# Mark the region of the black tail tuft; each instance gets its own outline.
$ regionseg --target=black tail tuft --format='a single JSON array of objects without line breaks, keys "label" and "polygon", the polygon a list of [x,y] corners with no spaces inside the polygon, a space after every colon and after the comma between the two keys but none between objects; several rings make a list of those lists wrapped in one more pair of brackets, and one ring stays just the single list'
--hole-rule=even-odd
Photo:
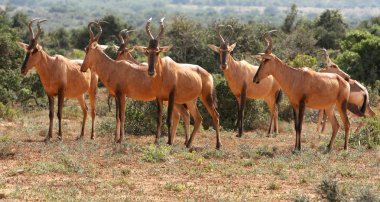
[{"label": "black tail tuft", "polygon": [[217,107],[218,104],[218,100],[217,97],[216,90],[215,86],[213,86],[212,97],[213,102],[212,102],[215,109],[217,109],[218,105]]},{"label": "black tail tuft", "polygon": [[356,105],[351,103],[347,103],[347,109],[352,113],[358,116],[359,117],[363,117],[364,115],[365,114],[361,112],[361,108],[360,110],[359,107]]},{"label": "black tail tuft", "polygon": [[211,93],[208,95],[206,99],[207,99],[207,103],[211,106],[213,106],[216,110],[217,108],[217,100],[218,102],[217,98],[215,86],[214,86]]},{"label": "black tail tuft", "polygon": [[277,91],[275,95],[276,101],[276,105],[278,106],[282,100],[283,98],[283,92],[281,89]]},{"label": "black tail tuft", "polygon": [[363,104],[360,109],[360,111],[364,114],[365,114],[367,103],[367,94],[364,94],[364,99]]}]

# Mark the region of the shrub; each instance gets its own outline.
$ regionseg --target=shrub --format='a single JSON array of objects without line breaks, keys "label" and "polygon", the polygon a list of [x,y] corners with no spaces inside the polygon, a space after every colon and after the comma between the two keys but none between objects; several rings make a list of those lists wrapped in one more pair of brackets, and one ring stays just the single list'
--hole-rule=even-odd
[{"label": "shrub", "polygon": [[[237,129],[237,103],[236,99],[232,93],[223,75],[219,74],[214,74],[214,83],[216,87],[217,96],[218,100],[218,111],[220,115],[220,125],[225,129]],[[266,128],[267,125],[263,125],[264,122],[269,124],[270,116],[269,109],[263,101],[247,99],[245,110],[244,123],[244,130],[251,130],[261,128]],[[210,126],[212,126],[212,121],[206,110],[199,101],[198,106],[204,119],[204,125],[206,129]]]},{"label": "shrub", "polygon": [[380,201],[380,198],[378,197],[373,193],[372,193],[370,189],[366,188],[367,189],[362,189],[359,194],[356,198],[355,201],[360,202],[371,202]]},{"label": "shrub", "polygon": [[367,118],[363,120],[365,125],[359,132],[350,136],[349,143],[354,146],[361,145],[365,145],[369,148],[372,148],[380,145],[380,115],[376,115],[375,117]]},{"label": "shrub", "polygon": [[166,145],[164,146],[149,145],[143,149],[143,153],[142,160],[146,162],[156,163],[158,162],[162,162],[166,161],[170,153],[171,147]]},{"label": "shrub", "polygon": [[11,108],[11,107],[0,102],[0,118],[9,119],[11,120],[17,117],[18,113],[14,108]]},{"label": "shrub", "polygon": [[[156,115],[157,109],[155,101],[149,102],[145,102],[129,100],[128,99],[127,103],[125,115],[125,129],[126,133],[135,134],[143,134],[145,135],[150,134],[154,134],[156,131],[156,121],[157,113]],[[163,126],[161,130],[166,130],[165,124],[166,116],[163,116]],[[167,131],[163,131],[162,135],[163,134]],[[165,111],[162,113],[165,115]]]},{"label": "shrub", "polygon": [[294,197],[293,201],[296,202],[308,202],[309,200],[309,199],[307,195],[305,195],[301,194],[303,195],[298,195]]},{"label": "shrub", "polygon": [[290,63],[291,66],[294,67],[302,68],[303,67],[307,67],[311,68],[315,70],[315,67],[317,63],[317,59],[315,57],[308,55],[298,54]]},{"label": "shrub", "polygon": [[326,199],[328,201],[333,201],[331,202],[337,201],[341,201],[344,199],[344,195],[339,188],[338,185],[337,181],[330,179],[323,179],[321,183],[318,185],[318,189],[317,191],[320,195],[322,199]]}]

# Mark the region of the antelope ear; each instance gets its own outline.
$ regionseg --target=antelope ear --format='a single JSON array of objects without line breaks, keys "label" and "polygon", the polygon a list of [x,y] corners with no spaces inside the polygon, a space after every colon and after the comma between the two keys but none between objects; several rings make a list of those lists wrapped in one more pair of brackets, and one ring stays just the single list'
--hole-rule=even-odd
[{"label": "antelope ear", "polygon": [[133,48],[127,49],[127,52],[130,53],[134,51],[135,47],[131,47]]},{"label": "antelope ear", "polygon": [[29,46],[30,45],[21,42],[17,42],[18,46],[21,48],[25,51],[27,51],[27,50]]},{"label": "antelope ear", "polygon": [[167,45],[169,46],[164,46],[159,48],[160,50],[160,52],[167,52],[174,46],[172,45]]},{"label": "antelope ear", "polygon": [[108,45],[99,45],[100,49],[103,51],[108,48]]},{"label": "antelope ear", "polygon": [[42,50],[42,46],[41,46],[38,44],[37,43],[36,48],[39,52],[40,51]]},{"label": "antelope ear", "polygon": [[96,41],[92,43],[90,47],[92,48],[90,49],[95,49],[98,45],[98,43]]},{"label": "antelope ear", "polygon": [[229,45],[229,50],[231,53],[234,49],[236,45],[236,43],[232,44],[230,47]]},{"label": "antelope ear", "polygon": [[261,62],[263,59],[262,55],[257,55],[253,56],[256,57],[254,58]]},{"label": "antelope ear", "polygon": [[147,48],[143,46],[134,46],[134,50],[135,49],[139,52],[141,52],[145,53],[147,50]]},{"label": "antelope ear", "polygon": [[213,51],[219,53],[219,47],[216,46],[212,44],[208,44],[208,47]]},{"label": "antelope ear", "polygon": [[115,51],[119,50],[120,47],[116,45],[113,45],[114,50],[117,50]]},{"label": "antelope ear", "polygon": [[273,56],[270,54],[266,54],[262,55],[264,59],[269,59],[267,60],[273,59]]}]

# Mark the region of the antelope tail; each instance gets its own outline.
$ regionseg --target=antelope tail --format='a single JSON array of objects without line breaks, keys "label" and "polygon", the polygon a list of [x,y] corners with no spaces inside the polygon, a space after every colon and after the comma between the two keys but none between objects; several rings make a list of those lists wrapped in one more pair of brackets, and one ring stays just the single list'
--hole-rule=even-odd
[{"label": "antelope tail", "polygon": [[275,93],[275,97],[276,101],[275,101],[277,106],[279,106],[279,105],[283,98],[283,92],[281,89],[279,90]]},{"label": "antelope tail", "polygon": [[363,117],[364,116],[364,112],[363,114],[360,108],[359,110],[359,106],[355,105],[357,104],[347,103],[347,109],[351,112],[359,117]]},{"label": "antelope tail", "polygon": [[215,109],[217,109],[217,105],[218,101],[216,91],[215,84],[213,87],[211,98],[212,96],[212,102]]},{"label": "antelope tail", "polygon": [[360,109],[360,111],[364,114],[365,114],[367,103],[367,94],[364,94],[364,100],[362,105]]}]

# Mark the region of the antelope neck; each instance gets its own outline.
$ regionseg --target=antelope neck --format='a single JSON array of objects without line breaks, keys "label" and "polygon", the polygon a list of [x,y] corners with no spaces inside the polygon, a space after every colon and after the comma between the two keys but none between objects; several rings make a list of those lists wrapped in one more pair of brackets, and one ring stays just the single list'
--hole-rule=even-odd
[{"label": "antelope neck", "polygon": [[293,94],[294,88],[294,83],[299,80],[298,77],[300,77],[301,72],[297,69],[291,67],[282,62],[281,60],[276,57],[273,59],[276,64],[273,66],[269,68],[271,68],[271,72],[270,73],[277,81],[280,85],[282,89],[287,95]]},{"label": "antelope neck", "polygon": [[93,70],[99,77],[103,83],[108,84],[109,82],[110,77],[110,73],[114,67],[116,61],[108,57],[105,53],[98,49],[96,49],[95,59],[93,65]]},{"label": "antelope neck", "polygon": [[54,67],[53,63],[55,59],[42,50],[39,50],[39,51],[41,55],[40,61],[35,66],[36,70],[39,75],[42,82],[48,81],[50,78],[50,69],[54,68],[53,65]]},{"label": "antelope neck", "polygon": [[235,72],[239,70],[238,68],[240,65],[240,61],[236,61],[231,55],[228,55],[227,60],[227,64],[228,68],[225,70],[223,70],[224,73],[226,78],[229,80],[234,78]]}]

